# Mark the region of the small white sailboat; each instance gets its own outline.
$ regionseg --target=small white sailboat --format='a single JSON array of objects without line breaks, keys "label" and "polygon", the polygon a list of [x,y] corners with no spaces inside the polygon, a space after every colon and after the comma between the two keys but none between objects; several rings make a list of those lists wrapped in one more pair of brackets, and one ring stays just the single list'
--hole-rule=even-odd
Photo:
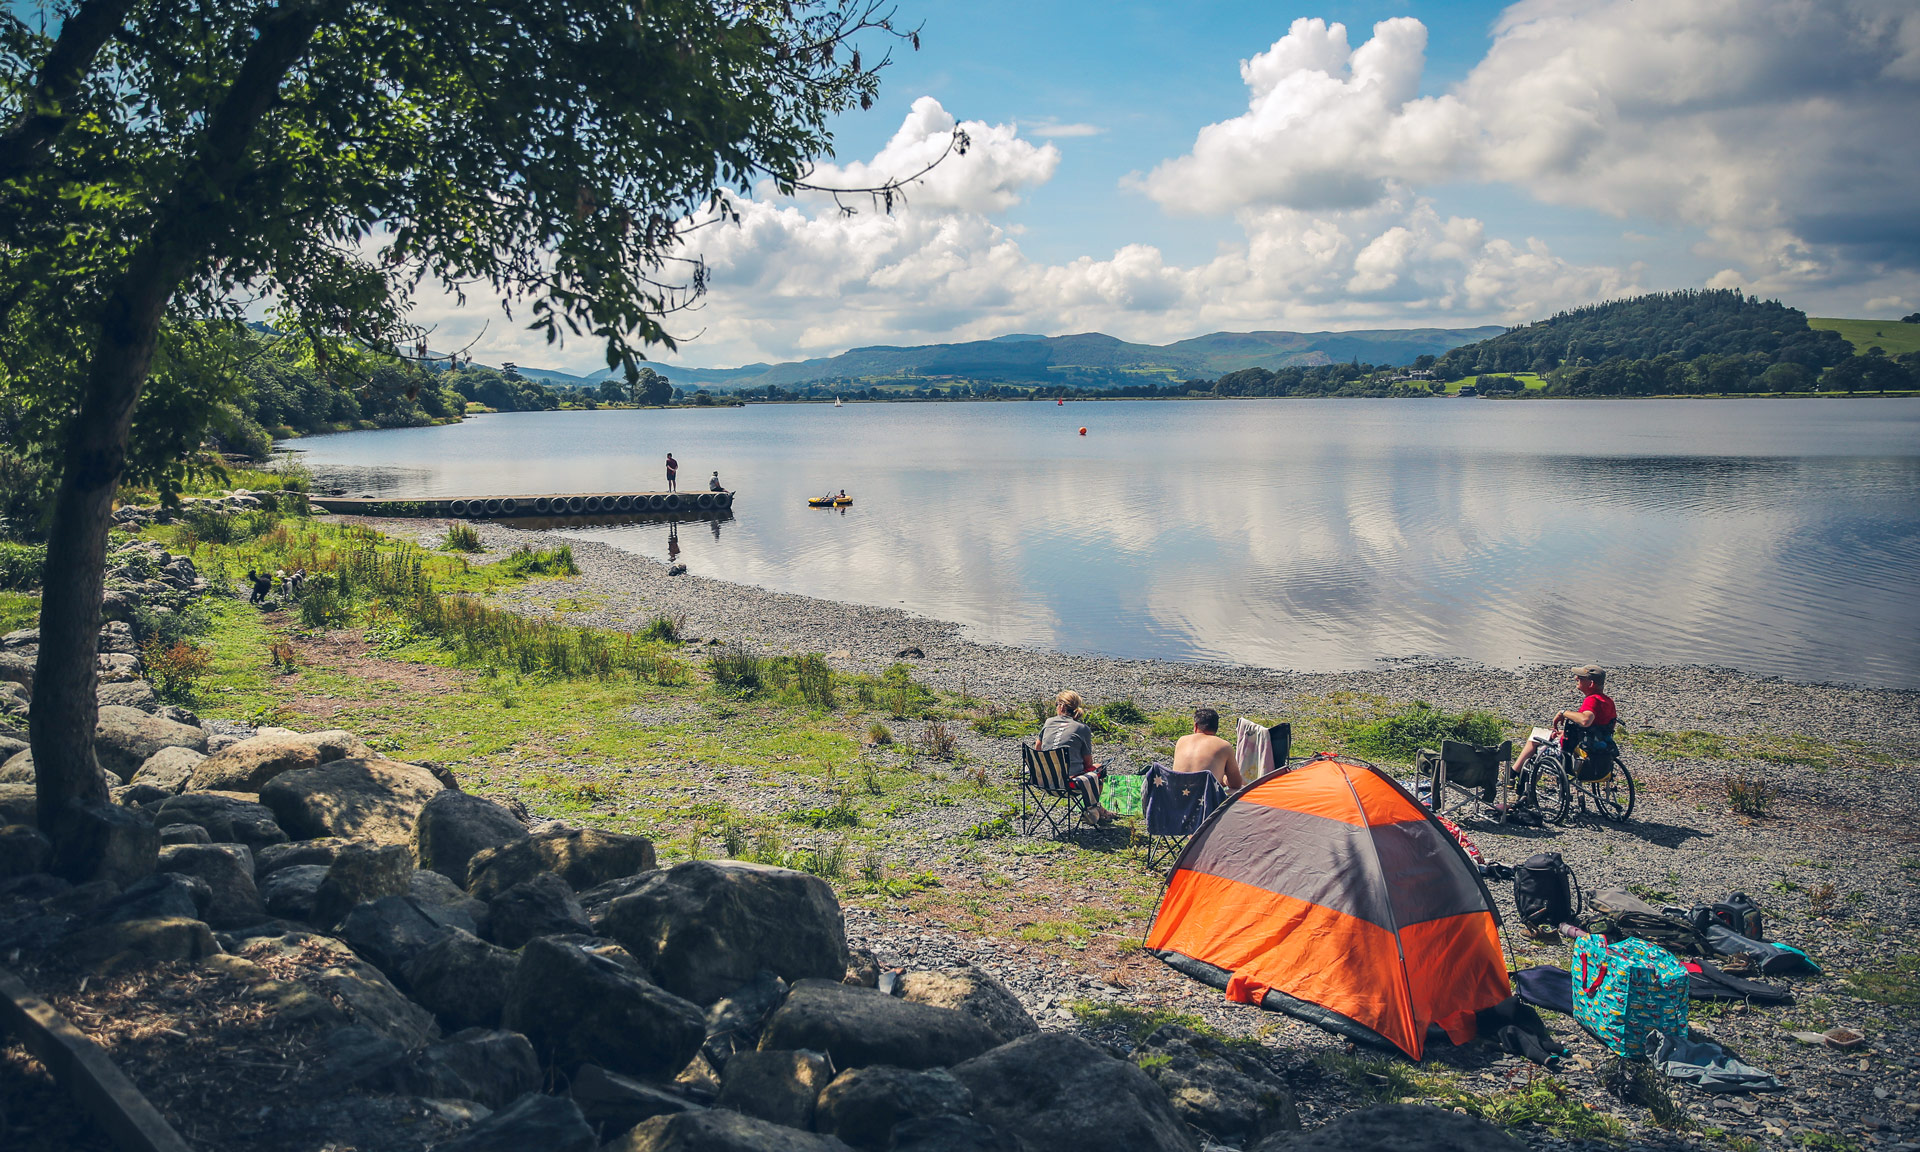
[{"label": "small white sailboat", "polygon": [[840,397],[836,396],[833,406],[837,408],[845,407],[844,406]]}]

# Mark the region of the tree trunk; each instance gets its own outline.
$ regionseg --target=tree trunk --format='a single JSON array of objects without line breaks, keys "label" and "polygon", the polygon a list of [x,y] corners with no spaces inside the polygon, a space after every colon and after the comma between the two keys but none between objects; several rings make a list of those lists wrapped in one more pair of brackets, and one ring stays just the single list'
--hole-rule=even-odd
[{"label": "tree trunk", "polygon": [[156,216],[151,232],[134,248],[124,272],[103,302],[99,331],[80,402],[65,435],[62,477],[54,500],[43,586],[40,647],[29,717],[36,774],[37,821],[59,851],[86,805],[107,801],[109,794],[92,752],[97,715],[97,652],[106,547],[114,495],[124,474],[133,413],[150,367],[167,304],[183,279],[228,226],[225,204],[246,167],[247,148],[256,127],[276,97],[280,81],[303,53],[323,18],[344,8],[344,0],[289,0],[265,11],[234,83],[211,113],[193,172]]},{"label": "tree trunk", "polygon": [[133,411],[153,357],[165,303],[182,273],[151,257],[140,262],[109,301],[80,406],[69,427],[63,453],[63,472],[53,505],[43,586],[39,650],[30,715],[39,826],[58,844],[80,807],[108,801],[107,785],[94,757],[93,740],[97,717],[97,653],[104,579],[104,562],[114,496],[124,473]]}]

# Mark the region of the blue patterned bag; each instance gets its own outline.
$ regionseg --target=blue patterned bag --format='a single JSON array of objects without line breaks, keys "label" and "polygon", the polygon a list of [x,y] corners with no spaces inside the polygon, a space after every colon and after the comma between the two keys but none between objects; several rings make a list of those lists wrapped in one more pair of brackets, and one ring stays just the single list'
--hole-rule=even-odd
[{"label": "blue patterned bag", "polygon": [[1575,1019],[1610,1049],[1623,1057],[1644,1058],[1644,1041],[1649,1029],[1657,1029],[1665,1035],[1686,1036],[1688,1013],[1689,974],[1683,964],[1667,950],[1635,937],[1611,944],[1598,934],[1581,937],[1575,945],[1572,968]]}]

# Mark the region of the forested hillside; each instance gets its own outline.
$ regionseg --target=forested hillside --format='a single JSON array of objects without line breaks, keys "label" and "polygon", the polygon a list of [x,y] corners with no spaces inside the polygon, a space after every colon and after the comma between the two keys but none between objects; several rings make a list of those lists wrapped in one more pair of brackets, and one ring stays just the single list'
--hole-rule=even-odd
[{"label": "forested hillside", "polygon": [[1447,380],[1492,373],[1533,372],[1546,378],[1545,395],[1650,395],[1911,389],[1920,370],[1910,357],[1889,358],[1875,349],[1858,357],[1841,333],[1809,327],[1805,313],[1775,301],[1764,301],[1735,290],[1703,290],[1655,294],[1579,308],[1443,354],[1433,363],[1436,377]]}]

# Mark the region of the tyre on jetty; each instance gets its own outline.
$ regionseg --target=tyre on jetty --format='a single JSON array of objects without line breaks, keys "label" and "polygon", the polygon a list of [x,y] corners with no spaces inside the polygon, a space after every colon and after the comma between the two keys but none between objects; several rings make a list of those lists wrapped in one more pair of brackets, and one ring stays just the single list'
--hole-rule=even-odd
[{"label": "tyre on jetty", "polygon": [[466,516],[468,509],[468,502],[465,500],[452,500],[448,505],[450,513],[455,516]]},{"label": "tyre on jetty", "polygon": [[670,493],[665,495],[664,500],[664,508],[668,511],[679,511],[683,505],[683,498],[677,493]]},{"label": "tyre on jetty", "polygon": [[581,513],[584,509],[585,503],[582,497],[578,496],[566,497],[566,510],[571,513]]},{"label": "tyre on jetty", "polygon": [[500,511],[500,501],[496,498],[490,498],[485,500],[483,505],[485,512],[489,515],[497,515]]},{"label": "tyre on jetty", "polygon": [[509,515],[513,514],[517,511],[518,505],[518,501],[514,498],[503,498],[500,503],[502,512]]},{"label": "tyre on jetty", "polygon": [[660,512],[665,510],[666,506],[664,496],[659,494],[654,494],[647,498],[649,511]]},{"label": "tyre on jetty", "polygon": [[541,514],[549,514],[552,510],[552,501],[546,497],[540,497],[535,500],[534,505],[536,513]]}]

